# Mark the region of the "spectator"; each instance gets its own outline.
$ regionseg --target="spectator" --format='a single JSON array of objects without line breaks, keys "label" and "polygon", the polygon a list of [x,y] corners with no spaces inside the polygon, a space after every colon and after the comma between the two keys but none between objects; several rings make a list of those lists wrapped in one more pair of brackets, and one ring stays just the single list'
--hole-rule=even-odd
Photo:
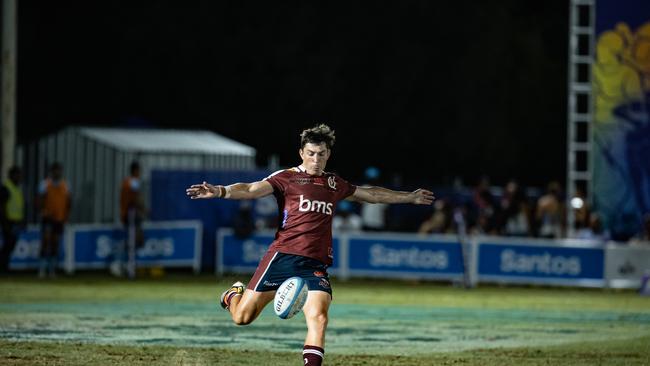
[{"label": "spectator", "polygon": [[590,211],[591,211],[584,192],[580,187],[576,187],[575,196],[571,198],[570,203],[571,209],[571,213],[574,218],[574,228],[576,231],[585,230],[583,229],[589,230],[591,223],[590,224],[591,216]]},{"label": "spectator", "polygon": [[589,215],[589,222],[588,226],[580,228],[576,232],[576,238],[581,239],[595,240],[602,241],[606,241],[610,239],[610,235],[608,231],[603,227],[602,221],[597,213],[594,212]]},{"label": "spectator", "polygon": [[362,220],[360,216],[353,210],[352,203],[344,200],[339,202],[333,219],[332,226],[334,232],[347,232],[354,233],[362,231]]},{"label": "spectator", "polygon": [[449,233],[453,232],[452,227],[452,209],[450,204],[444,199],[439,199],[433,203],[434,209],[432,215],[420,225],[418,232],[419,234],[442,233]]},{"label": "spectator", "polygon": [[40,207],[42,222],[41,256],[39,274],[40,279],[48,276],[52,278],[56,276],[56,270],[58,259],[59,246],[64,230],[64,226],[68,219],[71,206],[71,189],[63,177],[63,168],[60,163],[56,162],[50,166],[49,176],[39,184],[37,203]]},{"label": "spectator", "polygon": [[[363,231],[381,231],[385,230],[386,222],[386,212],[388,208],[388,205],[384,203],[374,203],[362,202],[361,207],[361,216],[363,224]],[[379,182],[380,172],[378,168],[374,167],[368,167],[365,172],[365,177],[367,181],[366,186],[378,186]]]},{"label": "spectator", "polygon": [[494,197],[490,191],[490,182],[488,176],[482,176],[473,193],[473,201],[475,208],[476,224],[471,231],[476,234],[498,234],[498,217],[497,206]]},{"label": "spectator", "polygon": [[564,236],[565,208],[561,195],[561,185],[556,181],[551,181],[547,187],[547,193],[542,196],[538,199],[536,213],[535,217],[539,227],[538,233],[540,237],[547,238],[560,238]]},{"label": "spectator", "polygon": [[21,187],[22,175],[21,168],[14,166],[9,169],[8,179],[4,181],[0,189],[0,223],[2,230],[2,246],[0,250],[0,274],[8,272],[11,255],[15,247],[19,234],[25,227],[25,206],[24,195]]},{"label": "spectator", "polygon": [[511,236],[531,236],[531,212],[529,204],[524,192],[516,180],[510,180],[505,187],[501,202],[501,207],[502,217],[500,230],[504,235]]}]

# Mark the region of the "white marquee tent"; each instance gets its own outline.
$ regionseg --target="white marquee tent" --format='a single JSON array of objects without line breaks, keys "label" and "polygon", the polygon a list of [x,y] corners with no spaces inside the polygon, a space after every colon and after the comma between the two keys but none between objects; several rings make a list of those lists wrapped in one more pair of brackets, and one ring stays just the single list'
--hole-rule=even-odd
[{"label": "white marquee tent", "polygon": [[47,174],[47,166],[56,161],[63,165],[65,178],[69,182],[73,195],[73,210],[70,222],[112,222],[117,220],[119,215],[118,199],[120,182],[128,175],[131,162],[138,161],[141,167],[145,195],[147,195],[150,174],[153,169],[222,170],[255,170],[256,149],[207,130],[132,129],[124,128],[68,127],[58,132],[18,148],[17,160],[25,171],[25,190],[28,202],[28,217],[35,219],[33,199],[39,183]]}]

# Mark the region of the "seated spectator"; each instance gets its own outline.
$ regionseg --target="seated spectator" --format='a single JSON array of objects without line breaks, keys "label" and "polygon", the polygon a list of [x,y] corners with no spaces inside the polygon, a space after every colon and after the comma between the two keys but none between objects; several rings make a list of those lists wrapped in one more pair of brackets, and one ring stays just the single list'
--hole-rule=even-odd
[{"label": "seated spectator", "polygon": [[[361,216],[363,228],[364,231],[384,231],[386,228],[386,218],[388,205],[384,203],[375,203],[361,202]],[[364,173],[367,186],[377,186],[381,185],[379,180],[380,176],[380,172],[378,168],[374,167],[368,167]]]},{"label": "seated spectator", "polygon": [[352,203],[344,200],[339,202],[332,223],[332,228],[334,232],[361,232],[362,228],[362,220],[360,216],[353,210]]},{"label": "seated spectator", "polygon": [[602,241],[606,241],[610,239],[610,235],[608,231],[603,227],[602,221],[597,213],[593,212],[589,215],[589,226],[581,228],[576,231],[576,238],[580,239],[597,240]]},{"label": "seated spectator", "polygon": [[503,196],[501,200],[501,209],[502,217],[500,225],[500,230],[502,234],[509,236],[529,236],[532,234],[531,229],[531,216],[530,207],[523,190],[515,180],[510,180],[505,187]]},{"label": "seated spectator", "polygon": [[564,234],[565,210],[561,194],[561,185],[556,181],[551,181],[547,187],[547,193],[540,197],[537,202],[537,208],[535,217],[539,228],[538,233],[539,236],[545,238],[562,238]]},{"label": "seated spectator", "polygon": [[453,231],[452,222],[452,210],[450,204],[444,199],[439,199],[434,202],[433,208],[434,208],[432,215],[420,225],[418,232],[419,234],[442,233],[450,233]]},{"label": "seated spectator", "polygon": [[480,179],[480,180],[474,191],[473,197],[473,201],[476,211],[476,224],[470,231],[475,234],[485,234],[494,235],[498,234],[498,208],[494,197],[490,191],[489,178],[485,176]]},{"label": "seated spectator", "polygon": [[574,229],[579,230],[585,228],[589,228],[591,219],[590,208],[584,192],[580,187],[576,187],[575,195],[570,199],[571,213],[574,218]]}]

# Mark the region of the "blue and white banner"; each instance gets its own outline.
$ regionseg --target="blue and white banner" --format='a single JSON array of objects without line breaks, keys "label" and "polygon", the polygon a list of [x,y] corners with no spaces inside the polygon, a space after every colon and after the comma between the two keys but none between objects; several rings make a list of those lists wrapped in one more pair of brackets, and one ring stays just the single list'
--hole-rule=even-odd
[{"label": "blue and white banner", "polygon": [[[546,240],[533,238],[471,237],[468,243],[461,244],[456,236],[420,236],[416,234],[380,233],[336,234],[333,240],[334,262],[333,273],[343,279],[356,277],[433,279],[437,280],[466,281],[471,284],[480,283],[508,283],[595,287],[637,287],[650,262],[650,251],[645,248],[634,249],[610,244],[580,240]],[[253,273],[274,238],[274,232],[257,233],[245,239],[236,238],[231,229],[222,229],[217,232],[216,267],[217,275],[227,272],[242,273]]]},{"label": "blue and white banner", "polygon": [[[201,249],[200,240],[202,233],[202,227],[200,221],[173,221],[171,222],[144,222],[143,227],[145,241],[143,247],[136,250],[136,262],[139,267],[161,266],[166,267],[192,267],[195,272],[199,272],[201,263]],[[74,269],[105,268],[124,251],[125,230],[120,226],[112,225],[71,225],[70,232]]]},{"label": "blue and white banner", "polygon": [[[40,228],[36,225],[30,225],[27,229],[20,234],[17,242],[10,259],[10,269],[38,269],[40,260],[41,240]],[[59,252],[58,254],[59,264],[63,264],[66,251],[63,238],[61,238],[61,243],[59,246]]]},{"label": "blue and white banner", "polygon": [[[223,274],[224,272],[245,273],[254,273],[260,260],[266,252],[273,241],[275,233],[271,231],[258,232],[244,239],[236,237],[232,229],[218,229],[217,234],[216,267],[215,269],[217,274]],[[338,238],[334,238],[332,244],[335,259],[333,265],[327,269],[330,274],[336,274],[339,268],[337,256],[340,247]]]},{"label": "blue and white banner", "polygon": [[[358,234],[334,235],[332,244],[334,256],[334,264],[327,271],[345,278],[353,276],[361,277],[408,278],[431,278],[444,279],[463,278],[463,257],[460,244],[456,241],[447,237],[431,238],[416,238],[412,235],[388,234],[369,236]],[[256,233],[245,239],[236,238],[231,229],[221,229],[217,231],[216,270],[218,275],[226,272],[243,273],[253,273],[274,238],[274,232]]]},{"label": "blue and white banner", "polygon": [[568,242],[536,240],[532,239],[507,239],[503,238],[495,239],[486,238],[478,240],[478,280],[482,282],[531,283],[558,285],[571,285],[600,287],[604,285],[605,275],[604,267],[605,251],[601,244],[572,241]]},{"label": "blue and white banner", "polygon": [[[137,266],[146,267],[154,266],[173,267],[192,267],[196,273],[200,271],[201,257],[201,250],[200,241],[202,233],[202,226],[200,221],[173,221],[171,222],[145,222],[143,226],[145,241],[144,246],[136,251]],[[105,268],[113,261],[124,243],[125,232],[121,225],[105,224],[75,225],[75,224],[66,225],[65,230],[59,250],[59,261],[68,273],[72,273],[76,269]],[[10,269],[38,269],[41,244],[40,228],[36,226],[31,226],[22,233],[12,254]]]},{"label": "blue and white banner", "polygon": [[366,276],[373,277],[396,278],[458,279],[462,279],[464,272],[464,266],[462,248],[459,242],[453,238],[438,237],[418,238],[411,235],[395,235],[367,236],[350,235],[348,243],[348,275],[357,277]]}]

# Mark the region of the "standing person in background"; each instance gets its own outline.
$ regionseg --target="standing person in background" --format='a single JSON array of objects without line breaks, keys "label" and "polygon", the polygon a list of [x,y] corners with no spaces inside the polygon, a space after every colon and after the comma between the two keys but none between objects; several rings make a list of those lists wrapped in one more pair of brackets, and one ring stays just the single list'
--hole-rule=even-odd
[{"label": "standing person in background", "polygon": [[304,130],[301,134],[299,153],[302,161],[299,166],[278,171],[260,181],[249,183],[237,183],[225,186],[203,183],[193,185],[187,189],[187,195],[194,199],[222,198],[227,199],[253,199],[271,195],[275,195],[282,220],[272,244],[261,260],[255,273],[247,286],[238,281],[221,295],[221,305],[231,316],[234,323],[240,325],[250,324],[257,318],[267,304],[273,300],[276,291],[285,280],[293,276],[300,276],[307,282],[308,294],[303,310],[307,326],[307,331],[302,356],[305,366],[321,366],[324,355],[325,335],[328,322],[328,312],[332,299],[332,291],[327,268],[332,265],[334,254],[332,250],[332,221],[341,200],[380,203],[409,203],[423,205],[431,205],[434,198],[432,192],[420,188],[412,192],[396,191],[376,186],[358,187],[341,178],[336,174],[324,171],[335,141],[334,131],[324,124]]},{"label": "standing person in background", "polygon": [[40,208],[42,222],[41,237],[41,258],[39,272],[39,277],[44,278],[47,274],[51,277],[55,277],[58,257],[59,246],[64,230],[64,226],[68,219],[71,207],[71,189],[63,177],[63,168],[60,163],[56,162],[50,166],[49,176],[39,184],[37,203]]},{"label": "standing person in background", "polygon": [[9,272],[9,265],[10,259],[20,233],[25,227],[25,204],[24,195],[21,187],[22,175],[21,168],[14,166],[9,169],[8,177],[0,188],[0,223],[2,230],[2,247],[0,250],[0,274]]},{"label": "standing person in background", "polygon": [[124,255],[126,254],[128,259],[126,271],[131,279],[135,276],[135,248],[141,248],[144,244],[144,233],[142,228],[142,224],[145,214],[144,201],[142,195],[141,171],[139,163],[135,161],[130,164],[130,175],[125,178],[122,183],[120,193],[120,218],[125,230],[125,239],[118,251],[116,260],[111,267],[111,272],[117,276],[121,276],[124,269]]}]

